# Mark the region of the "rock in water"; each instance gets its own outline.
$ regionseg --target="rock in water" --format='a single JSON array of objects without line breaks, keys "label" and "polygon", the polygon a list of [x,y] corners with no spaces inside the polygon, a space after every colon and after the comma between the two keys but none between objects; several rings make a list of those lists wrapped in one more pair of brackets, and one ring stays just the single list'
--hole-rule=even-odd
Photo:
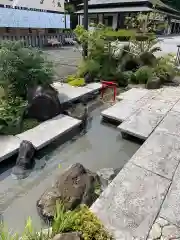
[{"label": "rock in water", "polygon": [[35,160],[34,162],[34,159],[35,149],[32,143],[24,140],[25,141],[22,141],[20,145],[19,152],[15,167],[13,168],[12,173],[14,175],[19,179],[21,179],[27,177],[28,174],[31,169],[33,168]]},{"label": "rock in water", "polygon": [[100,178],[101,182],[101,185],[103,189],[104,190],[111,182],[117,175],[120,171],[120,169],[106,168],[102,169],[100,169],[97,173]]},{"label": "rock in water", "polygon": [[82,240],[81,234],[76,232],[69,232],[71,233],[66,233],[58,234],[51,240]]},{"label": "rock in water", "polygon": [[54,117],[61,113],[61,105],[58,97],[58,93],[53,87],[49,86],[36,86],[28,89],[28,96],[27,94],[28,104],[27,114],[30,118],[34,118],[40,121],[45,121]]},{"label": "rock in water", "polygon": [[56,207],[56,202],[62,202],[66,210],[72,210],[81,204],[85,204],[90,207],[95,200],[96,200],[99,195],[96,192],[97,188],[101,188],[99,176],[95,173],[93,173],[83,167],[83,165],[76,163],[66,170],[63,174],[59,176],[54,185],[50,189],[46,190],[37,202],[37,208],[40,215],[46,222],[52,222]]}]

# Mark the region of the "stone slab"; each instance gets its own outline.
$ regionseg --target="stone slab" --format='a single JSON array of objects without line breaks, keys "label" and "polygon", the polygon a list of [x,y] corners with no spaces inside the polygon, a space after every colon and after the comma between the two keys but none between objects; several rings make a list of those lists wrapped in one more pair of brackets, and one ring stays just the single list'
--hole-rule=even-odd
[{"label": "stone slab", "polygon": [[105,110],[101,113],[102,116],[109,119],[114,120],[121,122],[125,121],[125,120],[137,111],[145,102],[138,101],[138,102],[123,100],[121,101],[116,103],[116,104]]},{"label": "stone slab", "polygon": [[135,164],[141,167],[151,171],[154,173],[158,174],[171,180],[173,177],[175,171],[180,161],[180,138],[176,136],[174,136],[160,132],[156,131],[151,135],[141,147],[133,156],[130,161]]},{"label": "stone slab", "polygon": [[20,145],[21,141],[18,137],[9,135],[10,136],[6,136],[0,135],[0,162],[10,157],[14,154],[17,153]]},{"label": "stone slab", "polygon": [[125,121],[117,127],[121,132],[126,133],[144,140],[146,140],[152,132],[158,125],[165,115],[171,108],[171,105],[169,105],[165,102],[156,100],[152,100],[147,103],[147,104],[137,111]]},{"label": "stone slab", "polygon": [[173,105],[179,100],[180,96],[180,88],[176,87],[164,87],[164,88],[157,90],[155,90],[153,94],[154,96],[154,100],[158,100],[167,102],[169,104]]},{"label": "stone slab", "polygon": [[117,176],[102,194],[98,200],[94,203],[91,209],[100,219],[103,223],[114,235],[115,239],[122,240],[129,240],[133,239],[144,240],[147,238],[148,234],[153,222],[155,219],[169,187],[170,185],[170,181],[164,178],[128,162],[125,166]]},{"label": "stone slab", "polygon": [[156,130],[159,131],[163,131],[163,132],[175,135],[180,136],[180,113],[178,112],[172,111],[171,110],[159,125]]},{"label": "stone slab", "polygon": [[91,89],[95,91],[100,90],[102,88],[102,84],[97,82],[93,82],[95,83],[90,83],[85,86],[86,88]]},{"label": "stone slab", "polygon": [[94,90],[90,88],[84,87],[75,87],[71,86],[68,84],[62,84],[58,82],[59,83],[54,83],[53,85],[59,93],[59,99],[61,103],[70,102],[70,101],[74,101],[84,96],[84,95],[92,93]]},{"label": "stone slab", "polygon": [[162,217],[166,219],[173,224],[180,226],[180,165],[179,165],[174,176],[172,184],[169,190],[166,198],[162,206],[160,213],[160,217]]},{"label": "stone slab", "polygon": [[137,101],[141,99],[143,97],[148,93],[148,90],[147,89],[139,88],[133,88],[129,90],[125,92],[124,92],[117,96],[117,100],[122,100],[124,99],[133,101]]},{"label": "stone slab", "polygon": [[42,123],[36,127],[18,135],[16,136],[18,137],[22,140],[27,140],[31,142],[35,147],[38,150],[44,147],[64,134],[76,127],[81,123],[81,121],[71,117],[63,115],[58,115],[58,116],[50,120],[46,121]]},{"label": "stone slab", "polygon": [[172,109],[172,111],[175,111],[180,113],[180,99],[174,106]]}]

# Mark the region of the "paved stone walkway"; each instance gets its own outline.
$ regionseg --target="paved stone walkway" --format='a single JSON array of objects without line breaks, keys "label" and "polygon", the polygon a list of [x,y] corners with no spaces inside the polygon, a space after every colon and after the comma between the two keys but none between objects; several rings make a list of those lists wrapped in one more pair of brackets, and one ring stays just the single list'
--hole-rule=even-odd
[{"label": "paved stone walkway", "polygon": [[[139,98],[132,96],[134,91],[135,95],[138,95],[136,90],[131,90],[131,94],[127,93],[123,93],[123,101],[128,101],[143,102],[145,98],[149,100],[142,107],[125,120],[123,124],[129,121],[128,119],[134,116],[138,125],[134,125],[135,131],[137,126],[145,132],[148,125],[153,126],[146,141],[125,166],[114,180],[95,203],[92,207],[92,211],[95,212],[105,225],[114,235],[116,240],[130,240],[134,239],[139,240],[150,240],[158,239],[163,240],[180,239],[180,148],[180,88],[174,88],[170,87],[159,90],[147,92],[145,95],[139,94]],[[161,119],[156,122],[153,118],[154,115],[160,115]],[[128,95],[132,99],[126,100]],[[136,113],[141,112],[141,117]]]}]

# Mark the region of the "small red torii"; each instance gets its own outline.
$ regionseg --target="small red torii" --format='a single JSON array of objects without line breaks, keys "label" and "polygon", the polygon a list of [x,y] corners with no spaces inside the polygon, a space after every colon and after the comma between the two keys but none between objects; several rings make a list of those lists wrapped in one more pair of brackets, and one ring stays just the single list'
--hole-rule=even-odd
[{"label": "small red torii", "polygon": [[102,84],[101,93],[101,97],[103,100],[103,96],[106,88],[110,88],[113,89],[114,94],[113,95],[113,101],[117,100],[116,99],[117,91],[117,86],[118,86],[116,82],[110,81],[106,81],[102,80],[101,82]]}]

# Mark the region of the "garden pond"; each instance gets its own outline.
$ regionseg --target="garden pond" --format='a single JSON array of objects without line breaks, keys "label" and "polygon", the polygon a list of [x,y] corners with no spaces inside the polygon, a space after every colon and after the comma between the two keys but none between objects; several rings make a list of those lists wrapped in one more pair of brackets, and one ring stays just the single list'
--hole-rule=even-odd
[{"label": "garden pond", "polygon": [[91,113],[92,119],[91,126],[85,135],[79,135],[72,139],[60,145],[56,143],[40,152],[36,158],[36,165],[29,177],[23,180],[14,180],[11,174],[12,167],[14,162],[12,161],[7,161],[0,166],[1,171],[0,180],[0,207],[3,220],[8,226],[9,228],[19,232],[23,230],[26,219],[30,216],[32,218],[34,226],[38,229],[45,226],[41,221],[36,209],[36,202],[42,193],[49,187],[50,187],[56,175],[63,172],[68,167],[72,164],[79,162],[92,171],[96,171],[103,168],[122,168],[124,165],[140,147],[140,143],[133,142],[123,139],[115,127],[109,124],[105,124],[101,123],[101,117],[100,115],[101,111],[108,107],[109,104],[104,103],[97,106]]}]

